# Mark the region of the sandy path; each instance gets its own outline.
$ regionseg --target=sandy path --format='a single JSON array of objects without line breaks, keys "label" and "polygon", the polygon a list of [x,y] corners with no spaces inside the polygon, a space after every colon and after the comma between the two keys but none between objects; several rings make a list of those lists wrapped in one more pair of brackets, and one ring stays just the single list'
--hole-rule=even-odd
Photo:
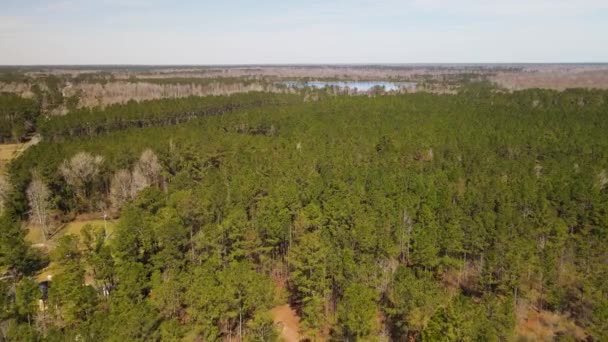
[{"label": "sandy path", "polygon": [[299,331],[299,318],[294,310],[287,304],[273,308],[271,311],[273,317],[273,321],[280,331],[280,336],[283,341],[290,342],[298,342],[300,338]]}]

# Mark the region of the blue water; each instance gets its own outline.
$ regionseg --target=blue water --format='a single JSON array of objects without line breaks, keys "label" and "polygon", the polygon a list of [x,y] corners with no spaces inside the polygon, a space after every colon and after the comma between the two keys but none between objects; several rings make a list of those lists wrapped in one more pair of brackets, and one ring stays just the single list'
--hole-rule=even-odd
[{"label": "blue water", "polygon": [[385,91],[392,91],[399,90],[403,88],[412,88],[416,86],[416,83],[412,82],[400,82],[378,81],[312,81],[308,82],[296,81],[286,81],[282,82],[278,82],[278,84],[294,88],[302,88],[309,87],[321,89],[327,87],[334,87],[342,89],[349,89],[361,92],[367,92],[371,90],[375,87],[379,87],[384,88]]}]

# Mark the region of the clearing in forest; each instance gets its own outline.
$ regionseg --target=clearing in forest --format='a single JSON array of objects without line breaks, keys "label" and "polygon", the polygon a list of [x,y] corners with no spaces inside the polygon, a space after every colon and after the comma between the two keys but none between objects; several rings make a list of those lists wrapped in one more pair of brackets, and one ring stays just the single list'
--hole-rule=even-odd
[{"label": "clearing in forest", "polygon": [[[105,227],[107,240],[111,238],[116,225],[117,220],[110,220],[96,219],[90,220],[77,220],[66,224],[57,231],[49,240],[45,242],[40,228],[34,225],[28,226],[28,232],[25,238],[35,247],[43,248],[44,250],[49,251],[55,246],[58,239],[63,236],[71,234],[78,236],[80,236],[81,231],[85,226],[90,225],[94,227]],[[37,274],[36,278],[38,282],[49,280],[56,272],[56,266],[52,261],[48,266],[43,269]],[[87,274],[87,283],[92,283],[91,277]]]},{"label": "clearing in forest", "polygon": [[8,163],[17,155],[18,155],[18,152],[23,144],[0,144],[0,171],[4,171],[5,168]]},{"label": "clearing in forest", "polygon": [[299,318],[296,313],[294,309],[289,306],[288,304],[284,304],[273,308],[271,311],[273,318],[274,323],[278,328],[280,335],[281,339],[286,342],[297,342],[300,340],[299,329]]},{"label": "clearing in forest", "polygon": [[51,236],[48,241],[45,242],[40,228],[36,225],[29,225],[26,239],[35,246],[41,247],[48,246],[54,246],[55,242],[61,237],[70,234],[80,236],[81,229],[87,225],[95,227],[105,227],[107,238],[111,238],[113,232],[117,221],[115,220],[107,220],[104,224],[104,219],[93,219],[91,220],[78,220],[70,222],[59,228],[56,233]]},{"label": "clearing in forest", "polygon": [[39,135],[35,135],[29,140],[23,143],[9,144],[0,144],[0,173],[4,172],[6,167],[10,161],[20,156],[25,150],[31,146],[35,145],[40,142],[41,138]]}]

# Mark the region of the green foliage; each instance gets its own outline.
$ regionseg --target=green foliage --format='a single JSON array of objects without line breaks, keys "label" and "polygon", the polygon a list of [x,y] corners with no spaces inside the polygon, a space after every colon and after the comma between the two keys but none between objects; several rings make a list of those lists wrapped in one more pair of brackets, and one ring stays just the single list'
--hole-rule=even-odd
[{"label": "green foliage", "polygon": [[378,313],[376,304],[377,298],[377,293],[372,289],[360,284],[353,284],[345,290],[344,295],[340,303],[338,310],[338,322],[342,336],[346,340],[351,340],[366,339],[376,332],[376,321]]},{"label": "green foliage", "polygon": [[422,204],[421,208],[418,214],[416,226],[414,225],[412,237],[413,241],[412,250],[412,261],[415,265],[433,267],[437,265],[439,248],[439,228],[433,213],[428,205]]},{"label": "green foliage", "polygon": [[226,268],[218,270],[216,266],[205,264],[195,268],[191,280],[196,282],[189,286],[187,299],[194,321],[194,325],[198,327],[205,338],[214,339],[226,332],[247,336],[247,324],[252,330],[252,339],[256,340],[260,336],[273,336],[268,329],[268,320],[264,315],[270,308],[273,302],[274,293],[272,284],[269,278],[256,272],[249,263],[232,263]]},{"label": "green foliage", "polygon": [[28,244],[24,239],[26,234],[18,222],[8,214],[0,215],[0,271],[16,274],[24,274],[28,275],[36,271],[44,264],[45,258],[35,251],[29,248]]},{"label": "green foliage", "polygon": [[257,312],[251,320],[247,323],[249,332],[249,334],[246,338],[246,340],[250,341],[267,342],[265,341],[273,342],[279,340],[278,335],[273,322],[272,316],[267,312]]},{"label": "green foliage", "polygon": [[447,301],[447,296],[441,288],[428,272],[420,271],[417,274],[414,270],[403,267],[399,267],[396,272],[393,282],[393,287],[387,292],[388,304],[387,312],[392,316],[393,327],[399,335],[412,334],[416,334],[424,330],[431,319]]},{"label": "green foliage", "polygon": [[28,134],[34,131],[36,119],[39,113],[38,105],[36,101],[29,99],[22,98],[14,94],[6,93],[0,93],[0,143],[19,142]]},{"label": "green foliage", "polygon": [[472,300],[464,296],[460,296],[453,301],[448,305],[439,309],[431,318],[420,336],[422,340],[442,341],[471,340],[497,341],[508,340],[513,337],[514,319],[514,315],[512,311],[512,302],[507,299],[499,299],[492,297],[484,298],[481,303],[476,303]]},{"label": "green foliage", "polygon": [[40,291],[36,282],[28,278],[23,278],[17,286],[15,292],[15,304],[17,313],[21,320],[31,323],[37,312],[38,308],[38,300],[40,297]]},{"label": "green foliage", "polygon": [[[182,99],[168,99],[152,100],[140,102],[130,101],[126,104],[111,105],[105,108],[84,108],[73,110],[69,114],[49,120],[42,120],[38,123],[40,132],[46,139],[57,140],[72,136],[93,136],[134,127],[145,127],[176,124],[189,121],[198,117],[224,114],[237,109],[292,103],[297,101],[298,97],[294,95],[287,95],[251,93],[226,96],[190,97]],[[253,134],[261,133],[268,134],[264,126],[254,127],[241,127],[241,130],[245,129]],[[67,105],[73,105],[71,98]]]},{"label": "green foliage", "polygon": [[53,277],[52,284],[49,291],[49,308],[53,315],[53,318],[60,327],[75,325],[82,321],[86,321],[93,313],[96,303],[96,291],[90,286],[85,284],[85,270],[81,259],[82,257],[78,242],[78,237],[74,235],[67,235],[60,238],[57,245],[52,255],[52,260],[58,264],[59,268],[59,272]]},{"label": "green foliage", "polygon": [[[138,192],[120,209],[120,219],[113,234],[85,227],[82,238],[64,237],[51,254],[60,271],[53,277],[49,301],[56,305],[46,330],[25,331],[27,316],[32,314],[26,277],[39,268],[18,221],[7,216],[1,218],[0,263],[24,288],[17,306],[9,282],[1,282],[2,321],[23,338],[73,339],[80,334],[94,340],[219,340],[240,337],[244,340],[273,340],[276,336],[268,312],[274,303],[275,284],[286,284],[289,301],[301,317],[301,332],[312,339],[320,335],[331,339],[372,340],[383,330],[393,339],[446,340],[511,340],[514,336],[516,301],[532,308],[565,313],[596,340],[606,339],[608,188],[607,92],[573,90],[558,92],[536,90],[508,93],[490,91],[482,85],[471,84],[458,95],[416,94],[368,97],[339,96],[303,103],[296,97],[263,94],[151,101],[77,112],[43,123],[45,139],[11,164],[10,175],[14,190],[9,196],[7,212],[19,220],[28,218],[28,206],[23,194],[35,169],[53,192],[53,210],[61,217],[82,210],[58,170],[60,163],[83,150],[104,157],[103,167],[90,190],[98,203],[89,207],[106,208],[113,175],[119,170],[130,170],[145,149],[153,149],[162,169],[162,180]],[[223,115],[198,115],[219,109]]]},{"label": "green foliage", "polygon": [[292,290],[292,300],[301,306],[301,313],[303,326],[307,329],[313,331],[318,331],[325,322],[325,317],[324,302],[328,288],[327,256],[328,252],[327,248],[318,231],[304,234],[296,245],[290,249],[288,256],[288,260],[290,268],[290,278]]}]

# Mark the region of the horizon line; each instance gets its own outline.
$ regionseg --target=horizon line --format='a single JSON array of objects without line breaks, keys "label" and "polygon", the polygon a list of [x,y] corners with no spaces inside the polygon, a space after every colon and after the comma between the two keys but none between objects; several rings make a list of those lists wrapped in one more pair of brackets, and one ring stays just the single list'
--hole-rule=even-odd
[{"label": "horizon line", "polygon": [[130,63],[118,64],[107,64],[103,63],[99,64],[94,63],[72,64],[68,63],[64,64],[0,64],[0,68],[70,68],[101,67],[105,68],[114,67],[196,67],[224,67],[228,68],[247,67],[308,67],[331,66],[335,67],[362,66],[391,66],[395,67],[410,66],[512,66],[571,65],[608,65],[608,61],[604,62],[588,61],[586,62],[406,62],[402,63],[382,62],[356,63],[230,63],[222,64],[218,63],[200,64],[149,64],[145,63],[139,64]]}]

